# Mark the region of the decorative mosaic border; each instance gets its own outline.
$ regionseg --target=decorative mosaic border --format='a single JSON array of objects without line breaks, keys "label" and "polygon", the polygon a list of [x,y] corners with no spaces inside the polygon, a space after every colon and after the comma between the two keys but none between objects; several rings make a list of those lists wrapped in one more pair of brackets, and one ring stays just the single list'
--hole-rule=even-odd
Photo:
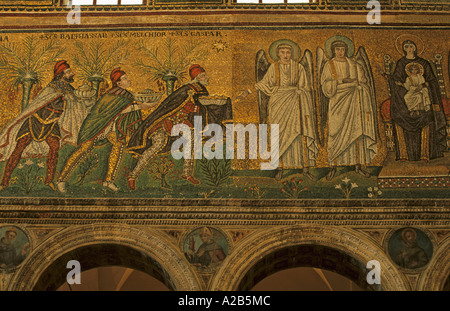
[{"label": "decorative mosaic border", "polygon": [[4,6],[13,7],[23,6],[30,7],[52,6],[58,6],[58,0],[0,0],[0,7]]},{"label": "decorative mosaic border", "polygon": [[59,224],[68,225],[102,223],[120,223],[140,225],[167,226],[177,225],[198,226],[207,224],[211,226],[232,226],[241,227],[306,224],[367,226],[380,225],[390,226],[403,225],[442,226],[447,228],[450,221],[450,200],[445,199],[395,200],[268,200],[227,200],[163,199],[159,200],[149,199],[88,199],[84,200],[72,199],[41,199],[0,199],[0,223],[48,224]]},{"label": "decorative mosaic border", "polygon": [[408,177],[386,178],[378,178],[378,187],[381,188],[421,188],[444,187],[450,187],[450,179],[447,175],[443,177]]},{"label": "decorative mosaic border", "polygon": [[[239,4],[232,1],[220,0],[204,3],[186,0],[182,0],[170,3],[159,0],[148,0],[147,4],[131,6],[99,6],[101,5],[81,7],[81,11],[96,12],[139,11],[190,10],[256,10],[260,11],[275,10],[283,10],[290,11],[294,10],[305,11],[367,11],[366,5],[368,1],[347,1],[325,0],[319,0],[319,3],[303,4]],[[6,0],[3,5],[0,2],[0,11],[19,12],[60,12],[68,10],[62,3],[62,0],[44,0],[29,2],[23,5],[23,1]],[[403,13],[406,11],[445,12],[450,11],[450,3],[436,2],[425,3],[414,1],[408,1],[390,0],[389,3],[382,3],[382,11],[400,11]]]}]

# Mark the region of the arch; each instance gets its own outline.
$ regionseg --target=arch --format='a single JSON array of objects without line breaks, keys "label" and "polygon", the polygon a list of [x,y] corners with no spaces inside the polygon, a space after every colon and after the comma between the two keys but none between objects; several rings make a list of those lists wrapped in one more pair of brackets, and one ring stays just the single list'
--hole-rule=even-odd
[{"label": "arch", "polygon": [[319,268],[301,266],[303,267],[287,268],[268,275],[251,287],[250,291],[361,291],[364,290],[347,277],[335,272]]},{"label": "arch", "polygon": [[[246,237],[227,259],[216,275],[211,285],[211,290],[217,290],[221,291],[250,289],[255,282],[254,278],[263,279],[263,274],[251,275],[258,271],[264,271],[264,265],[271,265],[275,259],[279,265],[267,270],[271,273],[295,266],[307,266],[323,268],[339,273],[353,280],[363,288],[369,289],[398,290],[410,290],[408,282],[390,261],[380,246],[357,231],[349,229],[319,226],[312,226],[301,225],[297,226],[280,227],[257,232]],[[363,283],[367,274],[366,263],[371,260],[376,260],[380,263],[381,271],[381,286],[369,286]],[[310,256],[300,257],[305,252],[309,252]]]},{"label": "arch", "polygon": [[347,254],[334,248],[321,245],[306,244],[308,245],[302,245],[288,246],[273,252],[260,259],[246,274],[239,284],[238,290],[245,291],[250,290],[253,286],[266,277],[287,268],[294,267],[315,267],[335,272],[346,277],[357,284],[360,287],[367,290],[375,289],[366,282],[365,264],[360,261],[356,260]]},{"label": "arch", "polygon": [[147,273],[163,281],[165,285],[174,290],[200,290],[199,283],[194,271],[186,260],[179,260],[184,256],[166,235],[154,230],[143,230],[125,225],[109,224],[94,224],[90,225],[73,227],[62,230],[39,245],[35,251],[29,255],[22,267],[14,276],[11,281],[9,290],[15,291],[44,290],[52,290],[66,280],[66,276],[69,271],[66,267],[68,260],[80,258],[81,269],[88,269],[104,265],[120,265],[136,269]]},{"label": "arch", "polygon": [[447,279],[443,288],[443,291],[450,291],[450,274]]},{"label": "arch", "polygon": [[[423,291],[436,291],[449,290],[450,286],[448,285],[450,278],[450,236],[441,242],[439,247],[429,263],[428,262],[427,268],[422,274],[418,281],[418,290]],[[439,273],[435,272],[439,271]]]},{"label": "arch", "polygon": [[81,284],[69,284],[66,282],[58,287],[57,291],[160,291],[170,291],[170,288],[155,277],[150,275],[147,273],[131,268],[120,266],[104,266],[86,270],[82,270],[80,276]]}]

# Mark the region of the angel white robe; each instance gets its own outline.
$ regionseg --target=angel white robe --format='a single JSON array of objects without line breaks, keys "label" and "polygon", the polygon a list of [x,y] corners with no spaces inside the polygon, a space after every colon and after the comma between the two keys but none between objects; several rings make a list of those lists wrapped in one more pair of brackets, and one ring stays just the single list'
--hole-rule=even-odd
[{"label": "angel white robe", "polygon": [[[6,126],[0,134],[0,161],[7,161],[16,147],[16,137],[24,121],[31,115],[49,102],[64,94],[65,106],[64,111],[58,121],[61,132],[61,146],[68,143],[75,145],[77,144],[78,133],[85,118],[89,112],[95,101],[94,99],[81,99],[77,97],[71,92],[64,92],[49,85],[42,90],[30,103],[27,108],[23,111]],[[39,142],[33,140],[26,148],[22,154],[22,158],[36,156],[47,157],[49,150],[49,146],[45,141]]]},{"label": "angel white robe", "polygon": [[[268,124],[279,124],[279,145],[280,165],[283,167],[302,168],[315,166],[315,159],[318,152],[318,147],[315,126],[316,128],[313,102],[311,96],[311,87],[308,82],[306,72],[302,65],[292,60],[289,64],[284,65],[279,63],[275,63],[271,65],[263,78],[254,86],[257,90],[261,91],[270,97],[268,105]],[[274,146],[273,142],[270,143]]]},{"label": "angel white robe", "polygon": [[[330,166],[344,165],[369,164],[377,153],[376,134],[376,128],[372,101],[366,72],[362,66],[353,60],[346,58],[346,61],[329,60],[325,65],[320,79],[322,90],[325,96],[329,98],[328,119],[328,155]],[[347,83],[341,82],[345,78],[357,79],[355,82]]]}]

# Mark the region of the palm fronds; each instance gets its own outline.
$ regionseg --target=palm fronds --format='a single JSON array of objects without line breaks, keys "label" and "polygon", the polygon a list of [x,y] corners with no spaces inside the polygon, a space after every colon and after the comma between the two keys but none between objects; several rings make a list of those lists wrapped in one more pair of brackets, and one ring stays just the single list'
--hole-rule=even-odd
[{"label": "palm fronds", "polygon": [[19,43],[0,43],[0,72],[0,83],[11,89],[23,83],[25,79],[33,80],[33,84],[41,82],[48,72],[49,68],[66,50],[54,41],[50,41],[43,43],[33,36],[28,36]]},{"label": "palm fronds", "polygon": [[74,56],[74,62],[80,71],[79,75],[82,79],[87,80],[92,77],[98,77],[107,78],[109,73],[116,67],[123,63],[123,61],[128,58],[129,54],[127,47],[128,42],[123,40],[119,40],[110,48],[105,47],[104,42],[99,41],[91,42],[88,44],[82,43],[79,41],[75,42],[75,47],[77,48],[78,54]]},{"label": "palm fronds", "polygon": [[138,50],[142,51],[145,55],[147,57],[145,61],[141,58],[136,61],[136,66],[138,67],[148,74],[155,81],[163,78],[167,76],[173,76],[181,81],[185,79],[189,65],[195,62],[205,59],[209,52],[202,48],[202,42],[198,40],[192,40],[185,44],[176,45],[174,38],[167,38],[164,42],[162,51],[157,47],[148,47],[142,40],[137,43]]}]

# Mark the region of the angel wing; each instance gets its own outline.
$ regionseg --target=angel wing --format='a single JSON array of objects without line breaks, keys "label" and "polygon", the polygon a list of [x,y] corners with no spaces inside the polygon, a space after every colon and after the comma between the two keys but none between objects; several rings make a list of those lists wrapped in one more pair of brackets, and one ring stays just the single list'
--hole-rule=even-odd
[{"label": "angel wing", "polygon": [[[304,54],[299,63],[302,65],[306,72],[306,75],[308,80],[308,84],[310,87],[310,93],[312,101],[313,112],[313,116],[312,116],[314,124],[317,124],[316,100],[316,97],[314,89],[314,74],[313,59],[313,55],[311,51],[307,49],[308,50],[305,50]],[[320,136],[318,132],[318,128],[319,127],[315,126],[316,136],[319,140],[320,142]]]},{"label": "angel wing", "polygon": [[[366,75],[368,79],[368,83],[370,91],[371,105],[373,113],[374,119],[374,123],[376,126],[378,123],[378,113],[376,97],[375,92],[375,87],[372,69],[371,68],[369,59],[364,47],[361,46],[358,50],[355,56],[355,61],[361,65],[364,69],[366,73]],[[377,140],[379,140],[378,126],[377,126],[377,130],[374,132],[376,132]]]},{"label": "angel wing", "polygon": [[[256,78],[256,83],[263,79],[270,65],[269,61],[264,50],[259,50],[256,55],[255,66],[256,70],[255,74]],[[260,121],[260,124],[267,124],[267,108],[269,100],[269,96],[260,91],[257,92]]]},{"label": "angel wing", "polygon": [[317,68],[318,76],[317,74],[318,80],[318,86],[319,86],[317,91],[318,95],[320,122],[320,129],[319,142],[322,147],[325,143],[325,131],[327,123],[328,112],[329,104],[329,99],[325,95],[322,90],[322,86],[320,82],[324,66],[329,59],[328,58],[324,50],[319,46],[316,51]]}]

